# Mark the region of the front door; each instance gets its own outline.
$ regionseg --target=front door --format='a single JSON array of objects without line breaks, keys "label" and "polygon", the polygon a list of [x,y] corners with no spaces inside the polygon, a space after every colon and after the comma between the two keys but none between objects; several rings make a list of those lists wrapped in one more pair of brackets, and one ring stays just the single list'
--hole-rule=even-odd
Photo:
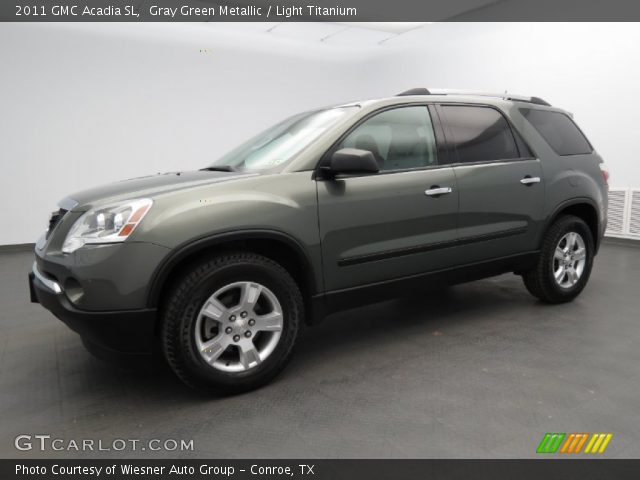
[{"label": "front door", "polygon": [[334,150],[346,147],[370,150],[379,163],[380,173],[317,181],[319,220],[326,290],[332,291],[381,282],[439,269],[450,266],[451,260],[441,250],[456,241],[457,234],[458,192],[453,167],[439,164],[433,126],[427,106],[399,106],[376,114],[358,124]]}]

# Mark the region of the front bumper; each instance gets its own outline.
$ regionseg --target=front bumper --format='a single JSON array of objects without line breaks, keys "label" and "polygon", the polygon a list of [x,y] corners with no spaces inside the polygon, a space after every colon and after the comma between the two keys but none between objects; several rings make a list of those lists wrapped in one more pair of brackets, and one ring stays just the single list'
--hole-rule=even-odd
[{"label": "front bumper", "polygon": [[150,354],[153,350],[157,309],[116,310],[112,311],[91,311],[81,310],[72,305],[59,283],[40,272],[35,263],[29,277],[29,285],[32,302],[39,303],[74,331],[81,335],[84,341],[102,351],[117,354]]}]

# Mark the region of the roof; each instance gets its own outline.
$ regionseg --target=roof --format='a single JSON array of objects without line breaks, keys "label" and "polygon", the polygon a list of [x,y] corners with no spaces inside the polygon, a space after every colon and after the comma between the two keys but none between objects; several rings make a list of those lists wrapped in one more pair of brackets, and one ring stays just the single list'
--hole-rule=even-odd
[{"label": "roof", "polygon": [[561,108],[551,106],[549,103],[538,97],[531,97],[506,93],[496,93],[441,89],[428,89],[419,88],[409,90],[398,95],[351,102],[339,105],[337,107],[357,106],[361,108],[361,114],[367,114],[379,108],[396,105],[405,105],[411,103],[453,103],[487,105],[494,106],[506,111],[512,108],[519,108],[523,107],[561,112],[572,116],[571,113]]}]

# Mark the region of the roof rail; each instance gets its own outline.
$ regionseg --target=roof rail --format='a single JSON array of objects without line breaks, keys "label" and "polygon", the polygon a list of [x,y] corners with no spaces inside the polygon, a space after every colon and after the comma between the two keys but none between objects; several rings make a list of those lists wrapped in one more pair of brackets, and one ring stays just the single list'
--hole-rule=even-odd
[{"label": "roof rail", "polygon": [[413,88],[397,95],[397,96],[420,95],[446,95],[481,96],[499,98],[506,100],[526,102],[538,105],[551,106],[548,102],[539,97],[516,95],[510,94],[506,92],[502,93],[494,93],[458,90],[442,89],[435,89],[429,90],[425,88]]}]

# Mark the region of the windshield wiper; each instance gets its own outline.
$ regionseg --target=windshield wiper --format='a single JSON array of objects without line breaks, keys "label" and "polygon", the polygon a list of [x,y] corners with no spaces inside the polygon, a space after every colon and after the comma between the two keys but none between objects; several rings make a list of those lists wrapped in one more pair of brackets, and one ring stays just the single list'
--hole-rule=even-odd
[{"label": "windshield wiper", "polygon": [[219,166],[211,166],[200,169],[202,171],[214,171],[229,172],[233,172],[237,171],[234,167],[227,165],[223,165]]}]

